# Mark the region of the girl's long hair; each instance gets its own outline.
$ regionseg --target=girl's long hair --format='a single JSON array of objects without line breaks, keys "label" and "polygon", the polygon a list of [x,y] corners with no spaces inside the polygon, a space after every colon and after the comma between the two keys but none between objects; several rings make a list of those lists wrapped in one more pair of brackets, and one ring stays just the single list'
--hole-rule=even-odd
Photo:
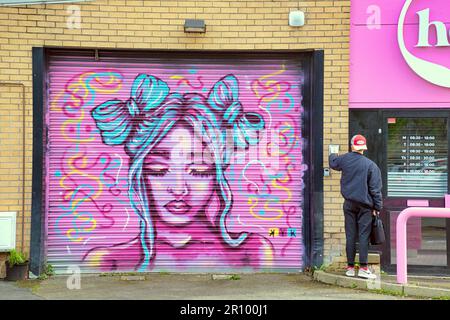
[{"label": "girl's long hair", "polygon": [[219,80],[206,96],[195,93],[171,93],[167,84],[159,78],[142,73],[134,80],[130,98],[125,101],[115,99],[107,101],[93,109],[91,113],[101,134],[103,143],[110,145],[125,145],[125,150],[130,158],[130,165],[128,175],[128,192],[130,203],[140,219],[140,240],[144,254],[143,261],[139,270],[144,272],[151,263],[155,254],[155,233],[143,169],[145,158],[151,151],[168,133],[177,123],[182,122],[192,127],[193,131],[211,150],[215,164],[215,191],[219,200],[219,214],[207,217],[212,224],[220,228],[222,238],[230,247],[238,247],[249,235],[243,231],[236,237],[232,237],[226,228],[225,220],[232,207],[232,193],[224,172],[230,160],[231,152],[235,147],[246,148],[251,144],[256,144],[258,140],[258,132],[264,128],[264,121],[258,113],[244,113],[238,98],[238,80],[232,75],[228,75]]}]

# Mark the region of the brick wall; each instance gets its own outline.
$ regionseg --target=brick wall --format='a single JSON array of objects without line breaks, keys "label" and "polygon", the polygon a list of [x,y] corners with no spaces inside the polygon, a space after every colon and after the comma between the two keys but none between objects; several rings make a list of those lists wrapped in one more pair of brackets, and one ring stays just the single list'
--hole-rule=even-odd
[{"label": "brick wall", "polygon": [[[37,5],[10,7],[0,7],[0,169],[0,211],[18,211],[18,223],[17,248],[22,247],[22,206],[25,210],[24,247],[28,251],[30,237],[32,138],[32,81],[31,48],[37,46],[137,49],[267,49],[325,49],[324,163],[327,167],[327,149],[330,142],[339,143],[342,151],[346,148],[348,136],[348,96],[350,0],[340,1],[286,1],[282,0],[238,1],[217,0],[213,1],[181,1],[175,0],[153,1],[100,0],[82,3]],[[330,261],[332,257],[340,254],[344,247],[344,231],[341,207],[342,200],[339,191],[339,175],[334,172],[324,181],[325,215],[325,262]],[[21,84],[25,85],[25,132],[26,136],[25,151],[25,189],[22,182],[22,90],[20,86],[6,87],[4,82]],[[185,34],[182,29],[185,18],[205,19],[207,26],[207,34]],[[288,26],[288,12],[295,9],[305,10],[307,24],[303,27],[293,28]],[[80,28],[76,28],[77,17],[73,10],[78,8],[80,15]],[[23,189],[25,193],[25,202],[21,201]]]}]

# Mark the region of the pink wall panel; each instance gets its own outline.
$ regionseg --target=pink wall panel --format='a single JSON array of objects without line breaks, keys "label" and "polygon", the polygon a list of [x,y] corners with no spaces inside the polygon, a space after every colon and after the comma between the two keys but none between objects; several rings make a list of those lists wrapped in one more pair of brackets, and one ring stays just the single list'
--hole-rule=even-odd
[{"label": "pink wall panel", "polygon": [[[434,84],[422,78],[408,65],[399,48],[397,32],[400,13],[406,2],[405,0],[380,0],[374,1],[363,0],[359,1],[352,1],[351,5],[350,86],[350,108],[419,108],[428,107],[433,108],[450,107],[450,88]],[[445,67],[450,69],[450,46],[436,47],[436,33],[434,27],[429,28],[429,42],[432,47],[416,47],[419,35],[419,20],[417,12],[426,9],[430,9],[430,22],[437,21],[444,23],[450,31],[450,16],[447,0],[413,0],[406,13],[403,33],[405,40],[405,46],[412,55],[423,60]],[[380,20],[375,19],[376,15]]]}]

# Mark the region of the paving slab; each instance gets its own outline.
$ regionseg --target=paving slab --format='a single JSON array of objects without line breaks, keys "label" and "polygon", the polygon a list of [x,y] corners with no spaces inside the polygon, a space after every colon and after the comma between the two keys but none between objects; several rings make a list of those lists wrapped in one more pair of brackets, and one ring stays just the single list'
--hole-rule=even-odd
[{"label": "paving slab", "polygon": [[428,297],[438,298],[441,297],[449,298],[450,300],[450,290],[446,289],[437,288],[425,287],[417,286],[405,285],[404,288],[404,294],[407,295],[419,296]]},{"label": "paving slab", "polygon": [[[315,281],[311,276],[304,273],[297,274],[241,274],[237,277],[212,280],[211,274],[145,274],[145,280],[139,281],[122,281],[120,275],[103,276],[95,275],[82,275],[78,289],[73,289],[67,276],[54,276],[46,280],[29,280],[19,285],[23,286],[32,287],[34,294],[44,299],[59,300],[82,299],[93,300],[97,299],[106,300],[110,299],[149,300],[275,300],[404,300],[409,298],[387,295],[330,285]],[[0,296],[4,296],[9,293],[0,290]]]},{"label": "paving slab", "polygon": [[42,300],[43,298],[33,294],[30,288],[19,287],[15,282],[11,282],[2,280],[0,280],[0,300]]},{"label": "paving slab", "polygon": [[391,292],[395,294],[401,295],[404,294],[404,290],[403,285],[390,283],[384,282],[382,282],[381,286],[381,290],[383,290],[387,292]]},{"label": "paving slab", "polygon": [[[450,290],[450,277],[446,277],[442,276],[443,277],[431,276],[414,276],[408,275],[408,285],[413,285],[417,286],[426,287],[446,289]],[[396,275],[389,275],[385,274],[381,276],[383,281],[396,284],[397,283],[397,279]]]},{"label": "paving slab", "polygon": [[346,277],[343,272],[317,270],[314,275],[314,279],[328,284],[333,284],[344,287],[351,288],[356,288],[371,291],[378,291],[389,294],[407,296],[413,296],[419,298],[435,298],[450,299],[450,279],[447,277],[434,277],[418,276],[408,277],[408,284],[398,284],[396,281],[396,276],[383,274],[378,276],[377,280],[367,280],[356,277]]}]

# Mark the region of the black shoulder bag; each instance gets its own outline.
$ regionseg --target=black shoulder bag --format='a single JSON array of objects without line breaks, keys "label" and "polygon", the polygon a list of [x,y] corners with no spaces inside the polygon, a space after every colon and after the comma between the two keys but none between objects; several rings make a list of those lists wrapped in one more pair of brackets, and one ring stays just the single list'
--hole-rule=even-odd
[{"label": "black shoulder bag", "polygon": [[373,245],[379,245],[384,243],[385,241],[385,233],[383,223],[381,219],[377,213],[375,216],[372,216],[372,223],[370,239],[370,244]]}]

